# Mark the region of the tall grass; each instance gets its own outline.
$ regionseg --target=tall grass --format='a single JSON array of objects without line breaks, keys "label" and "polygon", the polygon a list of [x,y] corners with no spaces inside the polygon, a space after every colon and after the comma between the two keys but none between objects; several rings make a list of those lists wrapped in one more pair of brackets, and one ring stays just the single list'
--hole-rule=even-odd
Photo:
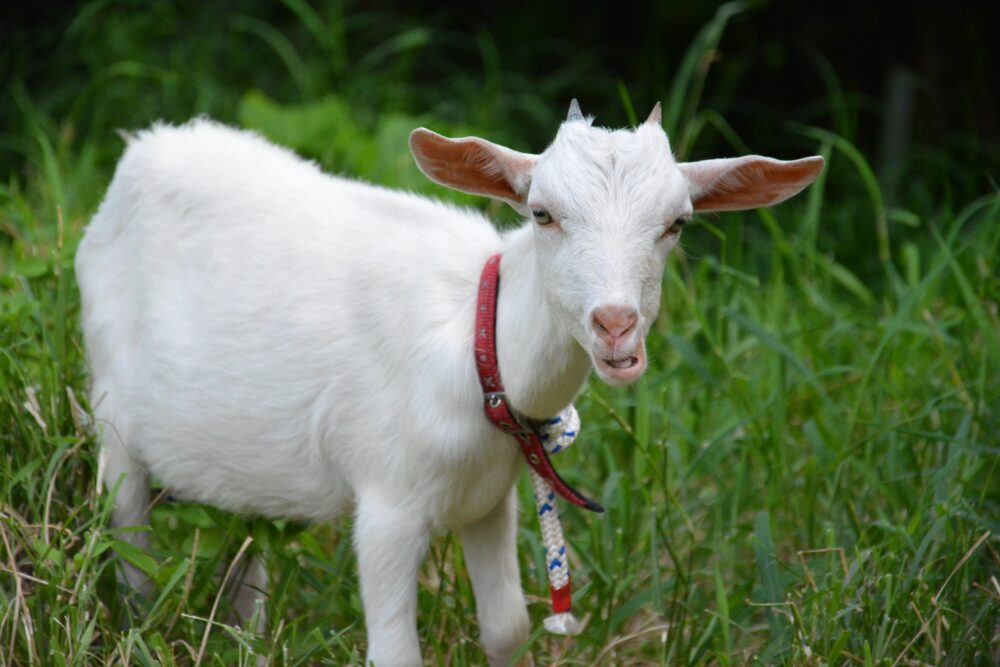
[{"label": "tall grass", "polygon": [[[582,437],[557,463],[568,480],[598,495],[608,511],[602,518],[564,512],[584,633],[570,640],[543,634],[545,570],[536,528],[528,515],[522,521],[520,558],[535,631],[520,653],[529,664],[796,665],[985,665],[999,662],[1000,348],[1000,197],[995,192],[957,201],[906,200],[898,209],[885,209],[876,179],[846,120],[834,130],[790,125],[805,150],[827,156],[828,172],[808,192],[773,210],[699,218],[665,273],[662,311],[648,342],[650,370],[626,392],[592,382],[578,402],[584,421]],[[157,16],[116,14],[114,3],[91,2],[73,23],[69,34],[94,45],[102,32],[109,43],[86,56],[103,76],[61,95],[75,99],[64,116],[52,116],[37,91],[13,87],[20,129],[3,137],[23,165],[0,188],[0,664],[253,664],[261,654],[277,665],[362,663],[364,629],[348,520],[329,527],[247,520],[199,506],[159,503],[153,511],[154,553],[136,552],[107,524],[111,497],[98,486],[99,465],[88,425],[78,294],[71,268],[75,246],[121,149],[109,127],[163,107],[175,119],[203,110],[254,127],[334,170],[448,197],[419,178],[406,153],[405,133],[416,124],[519,142],[504,113],[531,123],[530,133],[554,130],[561,87],[595,85],[571,63],[538,91],[507,70],[487,34],[467,41],[433,27],[286,0],[295,30],[277,30],[265,13],[235,19],[226,37],[229,53],[268,53],[259,78],[265,82],[287,77],[297,93],[287,98],[214,79],[209,64],[220,47],[212,34],[191,34],[167,59],[190,68],[195,85],[185,89],[142,43],[162,35]],[[434,541],[419,581],[419,616],[424,656],[433,664],[482,664],[471,592],[457,539]],[[724,109],[700,107],[698,100],[711,79],[710,57],[738,5],[725,5],[694,41],[674,79],[666,117],[678,152],[695,153],[711,133],[739,150],[744,142],[723,120]],[[249,535],[268,554],[272,581],[268,632],[260,637],[230,624],[219,584]],[[429,95],[402,83],[415,64],[442,58],[441,38],[478,56],[484,87],[460,67]],[[129,559],[159,583],[158,598],[136,608],[117,595],[111,555]],[[611,80],[604,93],[621,101],[611,125],[636,120],[628,85]],[[870,239],[865,256],[837,254],[842,232]],[[521,483],[522,506],[530,506],[530,489]]]}]

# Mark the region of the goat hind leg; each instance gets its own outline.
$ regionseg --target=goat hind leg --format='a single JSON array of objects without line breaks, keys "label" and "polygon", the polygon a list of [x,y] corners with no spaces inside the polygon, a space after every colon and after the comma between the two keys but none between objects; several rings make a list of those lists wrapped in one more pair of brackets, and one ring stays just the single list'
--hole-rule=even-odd
[{"label": "goat hind leg", "polygon": [[253,629],[257,634],[263,634],[267,626],[267,616],[264,604],[268,594],[269,579],[265,562],[261,554],[248,554],[246,564],[237,570],[238,577],[231,583],[229,593],[234,614],[243,627],[247,628],[257,610],[257,601],[262,602]]},{"label": "goat hind leg", "polygon": [[[100,454],[104,466],[104,482],[109,492],[114,492],[117,487],[111,519],[112,528],[121,528],[137,526],[146,527],[149,523],[150,488],[148,474],[144,467],[130,455],[117,432],[110,426],[104,429]],[[131,564],[122,559],[117,568],[118,580],[132,590],[147,598],[153,594],[153,583],[147,575]],[[122,531],[116,536],[121,540],[148,552],[150,544],[150,533],[146,530]]]}]

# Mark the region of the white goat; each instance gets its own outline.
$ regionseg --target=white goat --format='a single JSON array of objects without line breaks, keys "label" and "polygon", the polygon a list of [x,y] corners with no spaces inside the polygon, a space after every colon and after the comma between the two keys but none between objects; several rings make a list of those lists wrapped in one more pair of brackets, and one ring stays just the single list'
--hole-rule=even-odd
[{"label": "white goat", "polygon": [[[519,153],[478,138],[449,139],[422,128],[411,133],[410,148],[421,170],[437,183],[506,201],[529,219],[519,228],[500,235],[480,213],[334,176],[251,133],[200,119],[179,127],[157,125],[130,140],[107,194],[81,242],[76,260],[92,383],[91,400],[101,431],[106,484],[118,488],[113,519],[118,526],[147,524],[150,474],[175,496],[245,514],[324,521],[353,511],[370,661],[380,666],[421,664],[416,625],[417,573],[431,533],[458,531],[474,587],[481,638],[491,664],[501,666],[527,637],[529,622],[519,580],[514,483],[522,467],[518,446],[486,420],[473,357],[474,309],[480,272],[488,256],[503,252],[496,330],[499,364],[511,406],[527,417],[543,419],[566,407],[582,389],[592,366],[603,381],[620,385],[638,378],[646,365],[644,337],[658,312],[664,262],[692,212],[751,208],[779,203],[812,182],[824,166],[820,156],[785,163],[760,156],[676,163],[656,109],[640,128],[614,131],[593,127],[574,104],[552,143],[541,155]],[[139,571],[125,567],[129,585],[149,590]],[[266,588],[264,570],[257,562],[253,587]],[[146,532],[129,538],[146,547]]]}]

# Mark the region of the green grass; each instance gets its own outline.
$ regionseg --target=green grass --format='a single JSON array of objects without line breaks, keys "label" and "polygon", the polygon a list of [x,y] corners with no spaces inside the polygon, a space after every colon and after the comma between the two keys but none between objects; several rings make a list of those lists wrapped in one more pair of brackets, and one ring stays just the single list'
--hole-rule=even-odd
[{"label": "green grass", "polygon": [[[592,382],[578,402],[584,424],[581,438],[556,462],[569,481],[598,496],[608,511],[599,517],[564,509],[583,635],[569,640],[542,633],[546,584],[537,529],[528,511],[519,536],[522,572],[535,630],[522,652],[527,664],[798,665],[988,665],[1000,662],[1000,469],[1000,194],[982,191],[934,201],[916,194],[887,210],[868,159],[844,124],[837,131],[790,125],[785,130],[828,158],[829,170],[808,192],[774,210],[704,217],[690,227],[664,278],[663,308],[648,342],[650,367],[642,382],[625,391]],[[266,81],[286,73],[297,92],[287,98],[216,83],[205,66],[191,71],[198,85],[181,91],[168,72],[136,57],[143,45],[113,19],[100,68],[109,80],[62,93],[70,107],[53,106],[22,87],[11,88],[19,130],[2,138],[18,152],[20,168],[0,183],[0,664],[250,664],[262,653],[275,665],[362,663],[364,630],[348,521],[317,527],[240,519],[209,508],[161,503],[154,510],[154,557],[131,550],[107,524],[111,497],[97,486],[98,461],[86,423],[86,380],[72,257],[84,225],[98,202],[120,144],[110,129],[149,86],[170,103],[169,117],[203,110],[254,127],[335,170],[443,196],[419,177],[406,153],[405,132],[422,123],[453,134],[471,132],[516,143],[518,127],[493,132],[504,113],[538,114],[528,133],[552,132],[564,101],[545,88],[530,90],[500,63],[486,36],[466,47],[482,55],[486,100],[461,71],[439,85],[437,107],[407,85],[377,93],[397,100],[385,110],[370,92],[408,74],[406,59],[435,59],[429,27],[340,19],[288,0],[307,45],[251,15],[236,22],[232,48],[259,39],[277,54],[261,75]],[[472,595],[456,539],[434,541],[421,575],[419,621],[424,657],[432,664],[481,665]],[[692,154],[713,136],[738,148],[742,142],[722,120],[726,111],[697,105],[710,76],[698,57],[718,44],[728,8],[698,36],[671,86],[676,100],[664,110],[676,143]],[[268,633],[260,637],[229,625],[219,583],[248,535],[270,554],[272,587]],[[146,609],[132,609],[115,594],[114,553],[150,571],[161,588]],[[212,60],[210,38],[194,35],[169,55],[182,64]],[[635,113],[627,86],[611,81],[604,93],[621,104],[610,124],[625,124]],[[92,3],[73,25],[77,35],[95,31],[107,3]],[[340,50],[337,34],[352,29],[368,50],[352,56]],[[552,75],[567,86],[584,76],[569,66]],[[947,160],[938,169],[914,177],[947,182]],[[521,480],[522,507],[531,507],[528,484]],[[351,91],[330,85],[354,77]]]}]

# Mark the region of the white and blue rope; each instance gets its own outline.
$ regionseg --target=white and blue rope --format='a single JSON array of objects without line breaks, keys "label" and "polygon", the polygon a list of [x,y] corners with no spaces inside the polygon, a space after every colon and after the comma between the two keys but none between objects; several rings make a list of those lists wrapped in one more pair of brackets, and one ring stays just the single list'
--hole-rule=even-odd
[{"label": "white and blue rope", "polygon": [[[541,531],[549,582],[552,589],[561,589],[569,583],[569,567],[566,547],[555,500],[556,495],[550,483],[530,468],[531,479]],[[570,405],[555,417],[542,424],[538,431],[543,446],[550,455],[556,454],[572,444],[580,428],[580,418],[574,406]],[[544,620],[545,629],[555,634],[574,635],[579,633],[582,625],[570,611],[551,615]]]}]

